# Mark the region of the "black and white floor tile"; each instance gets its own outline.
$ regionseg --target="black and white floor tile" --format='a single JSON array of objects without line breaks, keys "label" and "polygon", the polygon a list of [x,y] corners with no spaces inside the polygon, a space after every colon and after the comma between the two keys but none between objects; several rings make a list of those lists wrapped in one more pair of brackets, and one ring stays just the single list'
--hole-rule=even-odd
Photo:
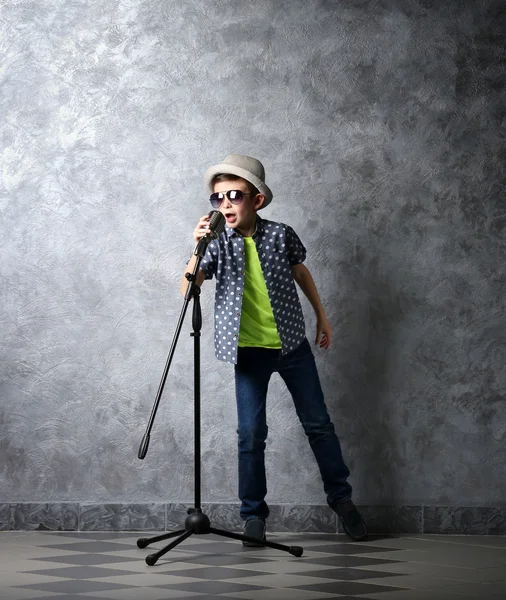
[{"label": "black and white floor tile", "polygon": [[150,534],[102,532],[0,532],[0,600],[67,600],[79,598],[90,600],[160,600],[191,598],[202,600],[214,598],[244,600],[312,600],[333,598],[383,600],[506,600],[506,536],[445,536],[441,535],[373,536],[366,542],[352,543],[343,534],[271,534],[270,539],[283,544],[304,546],[304,554],[299,559],[282,551],[265,548],[244,548],[240,542],[210,535],[192,536],[165,555],[153,566],[146,565],[145,556],[171,542],[159,542],[142,550],[137,547],[137,539]]}]

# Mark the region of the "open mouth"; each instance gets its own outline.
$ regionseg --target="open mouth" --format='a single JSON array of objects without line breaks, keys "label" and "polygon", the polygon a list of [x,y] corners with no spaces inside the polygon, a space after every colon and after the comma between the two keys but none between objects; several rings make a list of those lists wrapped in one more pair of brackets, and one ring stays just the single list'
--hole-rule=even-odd
[{"label": "open mouth", "polygon": [[226,219],[227,223],[235,223],[237,216],[233,213],[229,213],[229,212],[224,215]]}]

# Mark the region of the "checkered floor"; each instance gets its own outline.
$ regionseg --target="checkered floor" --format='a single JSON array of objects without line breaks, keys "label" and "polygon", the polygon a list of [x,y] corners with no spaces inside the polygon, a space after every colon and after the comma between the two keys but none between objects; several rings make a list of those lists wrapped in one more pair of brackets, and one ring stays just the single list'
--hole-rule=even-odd
[{"label": "checkered floor", "polygon": [[91,600],[161,600],[181,598],[211,599],[294,600],[365,598],[379,600],[497,600],[506,598],[506,537],[452,536],[404,536],[400,537],[374,536],[367,542],[352,543],[343,535],[317,534],[271,534],[269,539],[285,544],[303,546],[305,554],[299,559],[276,549],[244,548],[240,542],[210,535],[192,536],[163,557],[152,567],[146,566],[145,557],[168,542],[161,542],[142,550],[137,548],[136,540],[149,534],[100,532],[94,533],[20,532],[0,532],[0,600],[64,600],[80,598]]}]

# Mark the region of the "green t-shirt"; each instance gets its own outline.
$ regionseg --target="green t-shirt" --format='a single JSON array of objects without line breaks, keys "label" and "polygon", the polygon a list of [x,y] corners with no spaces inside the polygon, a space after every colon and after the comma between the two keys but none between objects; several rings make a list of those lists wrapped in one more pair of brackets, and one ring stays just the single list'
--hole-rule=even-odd
[{"label": "green t-shirt", "polygon": [[252,237],[244,237],[245,265],[244,286],[238,347],[254,346],[259,347],[274,348],[278,349],[282,347],[276,325],[255,243]]}]

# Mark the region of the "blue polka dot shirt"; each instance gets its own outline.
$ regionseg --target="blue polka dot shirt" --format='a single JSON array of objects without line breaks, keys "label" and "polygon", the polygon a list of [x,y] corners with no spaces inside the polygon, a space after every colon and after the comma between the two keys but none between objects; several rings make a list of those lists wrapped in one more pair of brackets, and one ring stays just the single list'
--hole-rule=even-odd
[{"label": "blue polka dot shirt", "polygon": [[[306,257],[306,249],[293,229],[287,225],[262,219],[257,215],[256,230],[253,236],[264,277],[275,321],[282,347],[281,354],[286,354],[299,346],[305,340],[305,325],[302,310],[295,283],[291,271],[292,266],[303,262]],[[233,229],[226,226],[224,231],[217,239],[210,242],[200,266],[208,280],[216,277],[215,307],[214,316],[214,334],[215,352],[218,359],[233,364],[237,363],[238,344],[245,270],[244,238]]]}]

